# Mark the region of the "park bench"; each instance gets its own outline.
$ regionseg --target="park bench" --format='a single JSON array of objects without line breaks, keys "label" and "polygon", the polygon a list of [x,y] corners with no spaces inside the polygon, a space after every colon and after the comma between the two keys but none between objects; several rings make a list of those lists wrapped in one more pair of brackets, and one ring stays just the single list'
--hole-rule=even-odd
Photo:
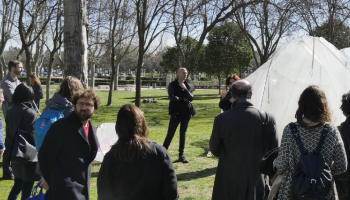
[{"label": "park bench", "polygon": [[126,87],[125,86],[125,91],[135,91],[135,85],[125,85]]},{"label": "park bench", "polygon": [[98,85],[98,89],[105,89],[109,90],[109,85]]}]

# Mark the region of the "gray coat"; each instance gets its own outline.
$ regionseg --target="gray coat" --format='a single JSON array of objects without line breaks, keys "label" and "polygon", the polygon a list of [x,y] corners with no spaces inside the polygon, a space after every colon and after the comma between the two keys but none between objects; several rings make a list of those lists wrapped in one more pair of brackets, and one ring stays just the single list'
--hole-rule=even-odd
[{"label": "gray coat", "polygon": [[[278,146],[278,142],[274,118],[268,114],[266,131],[267,135],[262,135],[262,122],[258,110],[246,99],[239,99],[234,102],[233,108],[215,117],[212,134],[210,140],[210,150],[215,156],[219,157],[219,161],[216,174],[212,198],[214,200],[236,199],[253,200],[262,200],[264,193],[264,180],[259,170],[258,164],[264,154],[264,150],[269,150]],[[263,137],[269,138],[263,141]]]},{"label": "gray coat", "polygon": [[[14,137],[15,132],[18,127],[22,130],[25,130],[32,139],[32,141],[27,141],[34,145],[33,130],[33,124],[37,118],[36,113],[32,107],[31,103],[22,103],[18,104],[13,104],[13,106],[9,108],[8,113],[5,120],[6,122],[6,139],[12,141]],[[40,180],[41,176],[35,173],[36,166],[35,164],[31,165],[25,165],[16,163],[12,163],[12,168],[15,178],[18,178],[28,182]],[[21,120],[18,119],[22,116]],[[23,112],[23,117],[22,115]]]}]

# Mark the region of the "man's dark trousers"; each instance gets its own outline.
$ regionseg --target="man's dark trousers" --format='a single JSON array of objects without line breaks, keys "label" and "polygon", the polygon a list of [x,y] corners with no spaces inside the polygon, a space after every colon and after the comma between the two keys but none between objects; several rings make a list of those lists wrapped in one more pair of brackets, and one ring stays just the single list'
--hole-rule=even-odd
[{"label": "man's dark trousers", "polygon": [[164,142],[163,145],[166,149],[168,149],[178,126],[180,122],[180,139],[179,152],[180,156],[182,156],[184,152],[186,136],[186,134],[189,122],[191,118],[189,113],[188,112],[184,112],[182,113],[178,113],[177,115],[173,116],[171,116],[168,129],[168,132]]},{"label": "man's dark trousers", "polygon": [[5,139],[5,150],[3,156],[3,167],[2,165],[3,169],[3,175],[8,174],[12,172],[12,168],[10,166],[10,158],[11,148],[10,150],[11,146],[11,141],[9,141]]}]

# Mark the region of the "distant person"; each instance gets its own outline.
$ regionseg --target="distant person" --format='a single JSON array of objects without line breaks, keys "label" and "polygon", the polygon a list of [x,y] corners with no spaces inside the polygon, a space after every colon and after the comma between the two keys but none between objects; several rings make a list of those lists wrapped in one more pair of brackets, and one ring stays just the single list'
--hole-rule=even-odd
[{"label": "distant person", "polygon": [[78,78],[71,76],[67,76],[69,77],[64,78],[61,83],[59,87],[57,92],[55,93],[51,99],[46,100],[46,106],[43,111],[44,114],[50,107],[54,105],[60,108],[61,109],[67,109],[62,113],[66,116],[73,112],[74,109],[71,100],[72,96],[74,96],[77,92],[85,90],[81,82]]},{"label": "distant person", "polygon": [[[278,140],[276,131],[275,120],[270,114],[264,113],[254,107],[250,100],[252,95],[252,88],[250,83],[245,80],[238,80],[232,84],[231,90],[233,99],[232,109],[220,114],[215,117],[212,134],[210,140],[210,149],[213,155],[219,157],[212,197],[213,200],[229,200],[233,199],[242,200],[262,200],[265,195],[265,182],[264,177],[259,170],[259,162],[266,152],[278,146]],[[264,121],[266,123],[265,132],[262,126]]]},{"label": "distant person", "polygon": [[135,199],[150,200],[175,200],[179,198],[177,187],[177,180],[174,168],[170,157],[165,148],[147,139],[149,132],[145,118],[142,111],[134,105],[127,104],[122,106],[118,113],[116,125],[116,132],[119,139],[105,156],[97,178],[98,196],[99,200]]},{"label": "distant person", "polygon": [[221,99],[219,103],[219,107],[224,111],[231,109],[232,104],[234,100],[233,99],[231,92],[231,88],[233,83],[238,80],[240,80],[240,78],[235,74],[230,74],[226,79],[226,84],[229,88],[229,91],[223,90],[221,94]]},{"label": "distant person", "polygon": [[[4,137],[3,126],[3,121],[1,117],[0,118],[0,161],[3,157],[4,149],[5,149],[4,140],[3,141]],[[0,91],[0,106],[1,106],[4,100],[3,94],[3,90],[1,88]]]},{"label": "distant person", "polygon": [[168,132],[163,144],[166,149],[168,149],[177,129],[177,128],[180,123],[180,136],[179,153],[179,157],[178,161],[184,163],[188,163],[188,161],[184,155],[186,136],[187,129],[191,118],[191,116],[195,115],[196,113],[195,109],[191,102],[192,102],[194,97],[193,92],[195,89],[187,80],[187,68],[179,68],[177,74],[178,78],[169,84],[168,89],[168,93],[170,101],[169,106],[169,115],[171,115],[168,128]]},{"label": "distant person", "polygon": [[[328,106],[328,103],[324,92],[319,86],[311,85],[304,90],[301,94],[298,103],[298,108],[295,115],[297,121],[293,124],[295,124],[303,146],[307,152],[314,152],[320,140],[325,124],[328,124],[329,128],[324,142],[321,149],[321,153],[326,163],[330,168],[333,176],[341,173],[345,171],[347,166],[347,161],[344,146],[340,134],[336,128],[329,123],[331,120],[331,110]],[[277,168],[278,174],[284,174],[283,180],[278,193],[278,200],[283,200],[290,199],[291,195],[291,188],[292,176],[295,171],[295,166],[299,163],[299,159],[301,154],[298,146],[292,132],[292,124],[288,124],[284,129],[277,159]],[[334,181],[332,181],[332,186],[326,199],[339,199],[336,195]]]},{"label": "distant person", "polygon": [[40,99],[43,99],[44,97],[43,89],[42,88],[40,79],[39,79],[35,73],[32,73],[29,77],[30,83],[33,89],[34,93],[34,101],[38,110],[40,107]]},{"label": "distant person", "polygon": [[[16,77],[21,75],[23,71],[23,63],[17,60],[11,60],[8,64],[8,68],[9,72],[8,73],[1,81],[1,85],[0,85],[3,90],[4,100],[2,107],[3,114],[5,119],[7,114],[8,109],[12,106],[12,96],[16,87],[21,83],[18,79],[19,78]],[[3,156],[3,179],[11,180],[15,179],[14,178],[11,167],[10,168],[9,156],[10,152],[9,150],[11,146],[11,142],[8,138],[6,132],[5,145],[5,150]]]},{"label": "distant person", "polygon": [[[33,124],[37,118],[37,115],[33,107],[32,102],[34,98],[34,94],[31,87],[21,83],[16,88],[12,97],[12,101],[13,105],[9,109],[5,119],[6,125],[6,131],[7,135],[6,138],[12,142],[18,129],[25,131],[27,134],[27,142],[35,146],[34,142],[33,131]],[[34,164],[22,164],[11,162],[14,178],[15,176],[14,184],[8,197],[8,200],[16,200],[20,192],[22,192],[21,200],[29,198],[33,186],[35,181],[39,181],[41,177],[35,173],[36,165]]]},{"label": "distant person", "polygon": [[51,125],[45,137],[39,152],[38,157],[41,173],[48,185],[43,185],[48,191],[50,200],[90,200],[91,162],[95,159],[99,144],[96,134],[96,129],[90,119],[99,107],[100,103],[100,99],[95,92],[88,90],[83,90],[75,94],[72,98],[72,103],[74,107],[74,111],[67,117],[59,119]]}]

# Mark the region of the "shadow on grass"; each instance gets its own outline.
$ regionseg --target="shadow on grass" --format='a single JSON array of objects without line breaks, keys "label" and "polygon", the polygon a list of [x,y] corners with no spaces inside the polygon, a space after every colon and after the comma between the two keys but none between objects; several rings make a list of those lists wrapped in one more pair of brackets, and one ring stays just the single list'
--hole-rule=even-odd
[{"label": "shadow on grass", "polygon": [[207,177],[211,176],[216,174],[216,168],[218,167],[212,167],[214,168],[209,168],[202,170],[198,171],[190,172],[179,174],[177,174],[177,180],[180,181],[189,181],[195,179]]},{"label": "shadow on grass", "polygon": [[191,145],[204,149],[204,153],[201,155],[199,156],[202,157],[207,157],[207,153],[210,151],[209,140],[210,139],[204,139],[206,140],[195,141],[191,143]]}]

